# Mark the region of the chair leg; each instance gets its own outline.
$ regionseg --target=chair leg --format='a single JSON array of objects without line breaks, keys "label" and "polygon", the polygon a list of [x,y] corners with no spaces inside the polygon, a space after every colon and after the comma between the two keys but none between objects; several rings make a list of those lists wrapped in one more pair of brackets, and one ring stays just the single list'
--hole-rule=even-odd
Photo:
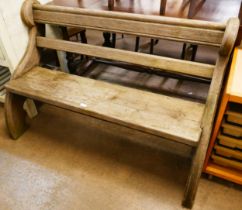
[{"label": "chair leg", "polygon": [[[190,4],[188,14],[188,18],[191,19],[192,18],[194,14],[194,10],[196,9],[196,5],[197,1],[193,0],[190,0]],[[203,3],[207,0],[201,0],[200,3]]]},{"label": "chair leg", "polygon": [[112,33],[112,47],[115,48],[116,46],[116,33]]},{"label": "chair leg", "polygon": [[114,0],[108,0],[108,8],[109,10],[113,10],[114,4]]},{"label": "chair leg", "polygon": [[190,4],[188,13],[188,17],[190,20],[193,16],[194,11],[195,7],[196,1],[192,0],[190,0]]},{"label": "chair leg", "polygon": [[108,47],[112,47],[112,43],[110,39],[111,37],[111,33],[109,32],[103,32],[104,41],[103,46]]},{"label": "chair leg", "polygon": [[164,15],[165,13],[167,0],[161,0],[160,7],[160,15]]},{"label": "chair leg", "polygon": [[140,37],[137,36],[136,39],[135,48],[135,52],[138,52],[139,49]]},{"label": "chair leg", "polygon": [[26,119],[26,113],[23,108],[24,103],[26,99],[25,97],[19,96],[9,92],[6,93],[5,104],[5,114],[6,124],[8,128],[10,135],[13,139],[17,139],[18,138],[24,133],[27,128]]},{"label": "chair leg", "polygon": [[198,45],[192,45],[192,54],[191,61],[194,61],[195,60],[198,47]]},{"label": "chair leg", "polygon": [[86,30],[82,30],[80,33],[81,41],[83,43],[87,43]]},{"label": "chair leg", "polygon": [[184,61],[185,57],[187,44],[185,43],[183,43],[183,46],[181,55],[181,59],[183,59]]},{"label": "chair leg", "polygon": [[151,39],[150,48],[150,54],[153,54],[154,48],[154,39]]},{"label": "chair leg", "polygon": [[[80,35],[80,39],[81,43],[87,44],[88,43],[86,35],[86,29],[82,29],[84,30],[81,30]],[[81,55],[81,60],[88,59],[88,56],[84,55]]]}]

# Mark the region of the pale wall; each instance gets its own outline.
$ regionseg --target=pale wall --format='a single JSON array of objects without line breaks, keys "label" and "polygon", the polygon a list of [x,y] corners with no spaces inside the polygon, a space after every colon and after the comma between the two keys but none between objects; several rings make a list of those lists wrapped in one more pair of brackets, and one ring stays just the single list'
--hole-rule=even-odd
[{"label": "pale wall", "polygon": [[[20,14],[21,6],[24,1],[25,0],[0,0],[0,36],[3,47],[8,59],[10,67],[10,70],[13,72],[16,67],[24,54],[25,51],[27,46],[28,40],[28,31],[26,27],[24,25],[21,19]],[[45,3],[49,1],[50,0],[39,0],[40,3]]]}]

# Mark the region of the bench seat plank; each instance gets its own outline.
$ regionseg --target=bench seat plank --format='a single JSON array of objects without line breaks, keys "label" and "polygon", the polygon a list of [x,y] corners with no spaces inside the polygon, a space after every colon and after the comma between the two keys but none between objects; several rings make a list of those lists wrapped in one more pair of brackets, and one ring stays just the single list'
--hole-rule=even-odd
[{"label": "bench seat plank", "polygon": [[14,93],[70,110],[125,126],[158,136],[165,137],[178,142],[193,146],[196,146],[200,138],[201,132],[200,124],[204,109],[204,104],[148,92],[100,81],[68,74],[62,72],[54,71],[39,67],[35,67],[18,79],[12,80],[6,85],[6,89]]}]

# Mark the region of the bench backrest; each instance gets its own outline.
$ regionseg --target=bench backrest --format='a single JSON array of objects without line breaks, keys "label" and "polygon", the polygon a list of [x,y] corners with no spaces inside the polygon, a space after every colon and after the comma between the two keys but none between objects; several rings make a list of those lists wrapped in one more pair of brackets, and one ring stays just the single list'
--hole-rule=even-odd
[{"label": "bench backrest", "polygon": [[[144,15],[93,10],[77,8],[72,8],[49,5],[41,5],[34,0],[28,0],[23,8],[22,13],[24,21],[31,27],[36,23],[47,24],[51,24],[63,26],[81,27],[89,29],[93,29],[103,31],[114,32],[154,38],[158,38],[202,45],[215,46],[220,47],[220,55],[228,55],[230,50],[230,43],[226,34],[226,31],[235,29],[237,24],[237,19],[231,19],[226,23],[216,23],[204,21],[182,19],[157,16]],[[125,62],[151,68],[155,71],[169,71],[175,73],[190,75],[210,79],[212,78],[215,66],[213,65],[176,59],[153,55],[123,50],[91,45],[56,39],[37,36],[36,43],[37,47],[40,47],[75,53],[84,54],[90,56]],[[28,2],[32,1],[33,5]]]}]

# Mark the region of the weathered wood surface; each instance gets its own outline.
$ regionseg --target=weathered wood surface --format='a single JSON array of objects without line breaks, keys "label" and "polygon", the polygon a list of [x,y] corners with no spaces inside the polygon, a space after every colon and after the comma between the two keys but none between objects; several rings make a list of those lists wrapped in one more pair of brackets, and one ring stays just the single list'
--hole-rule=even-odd
[{"label": "weathered wood surface", "polygon": [[119,61],[145,66],[145,67],[156,68],[157,70],[170,71],[177,73],[192,75],[211,79],[215,65],[204,64],[195,62],[181,60],[159,56],[133,52],[125,50],[106,48],[99,46],[94,46],[89,44],[85,44],[68,41],[47,38],[41,37],[37,37],[37,46],[47,48],[75,53],[78,53],[90,56]]},{"label": "weathered wood surface", "polygon": [[33,16],[33,12],[32,8],[34,3],[37,4],[38,4],[40,3],[36,0],[31,0],[27,1],[24,1],[23,5],[22,6],[21,13],[21,17],[25,24],[29,27],[33,27],[35,24]]},{"label": "weathered wood surface", "polygon": [[201,132],[200,125],[202,116],[204,109],[204,105],[199,103],[184,100],[134,89],[111,84],[86,78],[80,77],[36,67],[22,77],[7,84],[6,88],[11,92],[48,103],[77,112],[106,120],[159,136],[162,136],[188,145],[195,146],[199,140]]},{"label": "weathered wood surface", "polygon": [[[190,174],[187,182],[183,202],[184,207],[192,207],[201,174],[207,148],[211,133],[215,113],[224,75],[237,34],[239,26],[238,19],[230,19],[227,24],[169,18],[156,16],[136,15],[124,13],[109,12],[52,6],[34,4],[33,9],[34,22],[40,23],[89,28],[98,30],[131,34],[138,36],[147,36],[153,38],[160,38],[208,45],[219,46],[220,50],[215,68],[210,65],[194,63],[167,58],[160,58],[138,53],[126,52],[119,50],[99,47],[37,37],[35,45],[89,55],[109,59],[117,60],[157,68],[205,77],[212,79],[206,105],[198,103],[120,86],[48,70],[40,67],[34,67],[38,59],[32,62],[31,49],[25,56],[26,71],[21,66],[17,71],[18,78],[14,77],[7,86],[7,90],[13,94],[17,94],[57,106],[89,116],[127,128],[167,139],[193,147],[195,151]],[[32,15],[26,22],[34,29],[31,19]],[[14,112],[13,107],[9,102],[9,113]],[[11,121],[11,115],[6,115]],[[26,14],[30,11],[27,6]],[[32,4],[32,0],[27,0]]]},{"label": "weathered wood surface", "polygon": [[191,170],[187,183],[186,187],[183,201],[183,205],[191,208],[193,204],[195,197],[199,181],[202,171],[211,134],[215,115],[220,94],[227,65],[228,64],[233,47],[236,40],[239,28],[239,21],[237,18],[233,18],[228,21],[227,26],[230,30],[226,30],[223,40],[223,44],[228,47],[223,48],[223,46],[220,48],[224,50],[218,57],[212,80],[209,91],[205,109],[201,125],[203,131],[197,148],[193,158]]},{"label": "weathered wood surface", "polygon": [[236,34],[235,40],[237,37],[238,32],[237,29],[238,25],[240,25],[240,22],[238,18],[230,18],[228,21],[226,29],[223,37],[222,44],[220,48],[219,54],[223,56],[226,56],[230,54],[232,49],[233,49],[235,43],[234,38],[231,38],[231,35]]},{"label": "weathered wood surface", "polygon": [[25,99],[23,96],[12,94],[14,93],[7,92],[5,99],[5,116],[6,124],[8,128],[10,135],[13,139],[16,139],[20,137],[24,132],[27,128],[26,119],[26,114],[24,110],[23,111],[23,107]]},{"label": "weathered wood surface", "polygon": [[208,24],[207,28],[201,28],[196,25],[205,25],[206,23],[191,21],[189,27],[186,21],[179,24],[174,20],[174,26],[171,20],[163,17],[151,16],[147,17],[143,16],[125,13],[110,12],[110,14],[106,14],[105,12],[99,12],[91,10],[70,8],[52,6],[34,5],[34,18],[36,22],[41,23],[55,24],[64,26],[81,27],[91,29],[120,33],[129,34],[146,37],[167,39],[170,40],[184,41],[193,43],[217,46],[221,46],[225,28],[221,24],[218,28],[216,24]]},{"label": "weathered wood surface", "polygon": [[220,133],[221,125],[225,116],[227,108],[229,104],[229,111],[230,110],[241,112],[241,106],[238,110],[234,105],[232,107],[229,102],[241,103],[240,97],[234,96],[234,92],[231,92],[231,85],[235,84],[234,78],[240,78],[238,73],[241,69],[238,64],[239,64],[239,53],[240,49],[236,47],[233,53],[233,58],[232,63],[229,70],[229,75],[226,87],[223,94],[218,113],[216,121],[210,141],[204,165],[204,171],[208,173],[233,182],[235,183],[242,184],[242,178],[241,173],[235,170],[228,168],[212,163],[210,158],[212,154],[216,141],[220,142],[219,143],[228,147],[240,149],[242,148],[242,142],[238,139],[227,136]]},{"label": "weathered wood surface", "polygon": [[80,14],[92,16],[97,16],[111,18],[115,19],[116,18],[130,20],[135,20],[143,22],[147,22],[165,24],[170,24],[180,26],[184,26],[200,28],[206,29],[219,30],[224,31],[226,27],[226,22],[223,23],[219,22],[204,21],[198,20],[191,20],[180,18],[155,16],[151,15],[133,14],[122,12],[114,12],[110,11],[96,10],[85,8],[86,9],[68,7],[48,5],[44,5],[34,4],[33,7],[34,10],[46,11],[50,11],[52,12],[56,11],[65,13],[76,14]]}]

